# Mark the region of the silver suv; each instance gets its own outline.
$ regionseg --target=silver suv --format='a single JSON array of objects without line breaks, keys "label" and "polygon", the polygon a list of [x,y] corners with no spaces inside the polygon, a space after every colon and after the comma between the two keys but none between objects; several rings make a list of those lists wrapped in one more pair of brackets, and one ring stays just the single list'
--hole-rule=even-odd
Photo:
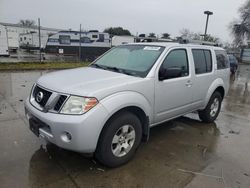
[{"label": "silver suv", "polygon": [[222,101],[228,91],[230,70],[228,58],[225,51],[221,48],[212,46],[189,44],[167,43],[138,43],[119,46],[112,49],[87,67],[49,73],[39,78],[33,87],[30,96],[26,101],[25,106],[26,117],[29,121],[30,129],[38,136],[60,147],[82,153],[92,153],[98,161],[110,167],[115,167],[123,164],[130,160],[141,142],[148,140],[151,127],[177,117],[197,110],[200,118],[203,122],[213,122],[217,117],[220,111]]}]

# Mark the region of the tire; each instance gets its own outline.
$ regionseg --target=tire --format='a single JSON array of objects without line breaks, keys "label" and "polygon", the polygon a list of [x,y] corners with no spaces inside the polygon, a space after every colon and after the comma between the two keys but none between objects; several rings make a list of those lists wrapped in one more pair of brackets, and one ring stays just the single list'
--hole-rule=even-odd
[{"label": "tire", "polygon": [[231,72],[233,74],[235,74],[237,70],[237,68],[235,66]]},{"label": "tire", "polygon": [[203,122],[210,123],[214,122],[218,116],[220,112],[222,100],[222,97],[220,93],[216,91],[217,92],[214,92],[209,101],[205,109],[204,110],[198,111],[199,117]]},{"label": "tire", "polygon": [[141,141],[142,137],[142,126],[140,121],[138,117],[132,113],[128,112],[123,112],[115,115],[111,120],[107,122],[100,136],[95,154],[95,158],[101,163],[106,166],[111,167],[117,167],[122,165],[128,162],[134,155]]}]

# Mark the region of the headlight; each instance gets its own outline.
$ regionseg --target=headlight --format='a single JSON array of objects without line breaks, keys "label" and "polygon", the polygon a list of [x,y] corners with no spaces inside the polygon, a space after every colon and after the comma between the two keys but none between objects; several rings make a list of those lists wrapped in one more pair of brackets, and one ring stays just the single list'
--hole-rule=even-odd
[{"label": "headlight", "polygon": [[86,112],[95,106],[98,102],[96,98],[79,97],[77,96],[70,96],[69,98],[64,105],[60,112],[60,113],[67,114],[82,114]]}]

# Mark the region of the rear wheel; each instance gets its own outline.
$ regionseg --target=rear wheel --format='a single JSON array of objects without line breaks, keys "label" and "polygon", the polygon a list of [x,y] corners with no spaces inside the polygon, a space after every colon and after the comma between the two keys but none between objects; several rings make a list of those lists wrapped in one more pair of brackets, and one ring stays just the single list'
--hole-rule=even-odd
[{"label": "rear wheel", "polygon": [[139,118],[135,115],[129,112],[125,112],[115,115],[105,126],[100,137],[95,155],[98,161],[107,166],[112,167],[116,167],[121,165],[129,161],[133,156],[136,150],[140,143],[142,136],[142,127]]},{"label": "rear wheel", "polygon": [[235,74],[237,70],[237,67],[233,67],[231,71],[232,74]]},{"label": "rear wheel", "polygon": [[199,114],[199,118],[204,122],[210,123],[215,121],[215,120],[218,116],[221,108],[222,98],[221,94],[220,93],[216,91],[217,92],[214,92],[209,101],[205,109],[198,112]]}]

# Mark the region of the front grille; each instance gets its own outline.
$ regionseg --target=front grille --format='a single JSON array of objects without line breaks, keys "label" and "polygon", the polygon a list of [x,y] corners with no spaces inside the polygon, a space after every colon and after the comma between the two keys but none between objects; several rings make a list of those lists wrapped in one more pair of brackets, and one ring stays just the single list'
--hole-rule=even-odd
[{"label": "front grille", "polygon": [[[34,90],[33,91],[33,96],[35,100],[39,105],[40,103],[40,106],[44,107],[46,104],[52,93],[52,92],[46,90],[38,86],[35,86]],[[38,96],[40,93],[40,99]]]},{"label": "front grille", "polygon": [[55,106],[54,105],[54,110],[57,111],[59,111],[65,101],[67,97],[68,96],[62,95],[61,95],[58,100]]}]

